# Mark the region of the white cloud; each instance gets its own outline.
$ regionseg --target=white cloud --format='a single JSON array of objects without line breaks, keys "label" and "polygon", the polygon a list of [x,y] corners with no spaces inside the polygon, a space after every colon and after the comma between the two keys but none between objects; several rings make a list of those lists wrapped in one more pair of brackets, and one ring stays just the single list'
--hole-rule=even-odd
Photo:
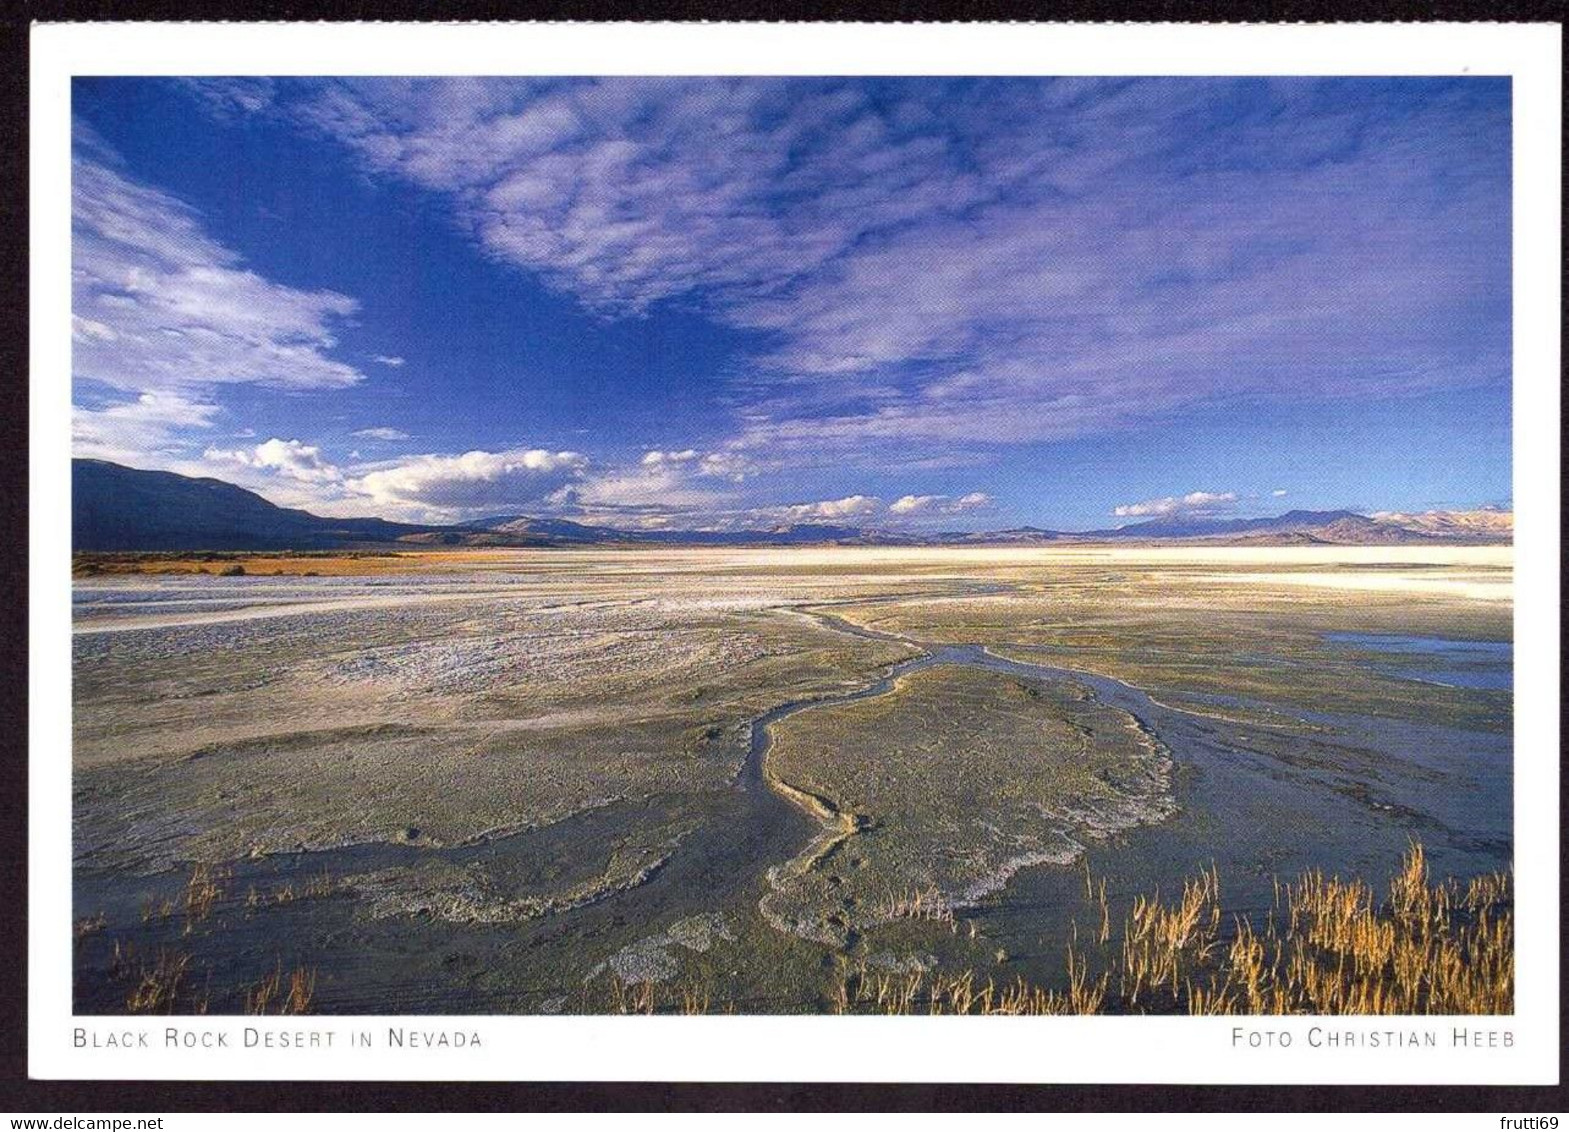
[{"label": "white cloud", "polygon": [[[181,201],[122,172],[118,157],[86,127],[76,126],[72,185],[73,373],[77,390],[73,413],[73,453],[196,476],[212,475],[217,463],[224,478],[264,492],[276,502],[291,506],[313,504],[338,494],[339,472],[311,445],[276,438],[256,447],[226,449],[210,446],[210,431],[219,414],[218,389],[233,382],[296,390],[338,389],[361,380],[360,371],[330,357],[337,326],[356,312],[356,301],[335,292],[304,290],[281,284],[245,267],[238,254],[209,235],[199,214]],[[83,404],[84,390],[100,386],[114,391],[108,405]],[[237,93],[227,103],[234,112],[252,112],[262,105]],[[255,436],[251,429],[239,429],[233,439]]]},{"label": "white cloud", "polygon": [[888,510],[893,514],[906,517],[925,515],[950,515],[988,508],[994,503],[993,498],[986,493],[976,491],[956,498],[945,495],[906,495],[889,505]]},{"label": "white cloud", "polygon": [[197,97],[212,115],[222,121],[228,121],[248,113],[255,113],[268,109],[273,103],[276,92],[274,80],[264,77],[227,77],[178,80],[182,87]]},{"label": "white cloud", "polygon": [[1277,497],[1284,497],[1289,493],[1284,489],[1276,489],[1271,492],[1272,496]]},{"label": "white cloud", "polygon": [[131,401],[111,404],[95,409],[72,405],[72,455],[145,465],[152,456],[177,454],[191,446],[184,438],[190,430],[210,428],[219,411],[218,406],[170,392],[147,392]]},{"label": "white cloud", "polygon": [[877,514],[882,502],[875,496],[857,494],[835,499],[761,506],[738,506],[734,493],[716,490],[682,469],[691,461],[681,461],[675,467],[664,462],[627,469],[614,469],[584,477],[548,499],[549,508],[587,522],[644,529],[678,528],[715,531],[765,529],[783,524],[812,523],[855,523]]},{"label": "white cloud", "polygon": [[618,517],[643,524],[653,521],[657,513],[668,523],[672,513],[714,515],[727,514],[726,507],[733,502],[733,493],[702,482],[715,477],[739,483],[753,470],[750,461],[728,452],[703,453],[694,448],[674,450],[646,450],[635,467],[613,467],[587,477],[568,488],[561,501],[590,510],[599,522]]},{"label": "white cloud", "polygon": [[817,522],[840,521],[867,517],[876,512],[881,504],[877,497],[858,494],[838,499],[804,503],[755,508],[750,511],[750,515],[759,519],[776,519],[794,522]]},{"label": "white cloud", "polygon": [[1118,505],[1113,509],[1112,514],[1117,517],[1141,517],[1173,515],[1180,510],[1180,501],[1174,497],[1165,497],[1132,504]]},{"label": "white cloud", "polygon": [[539,503],[579,477],[588,464],[587,457],[578,452],[519,448],[496,452],[477,450],[457,455],[424,454],[376,467],[344,481],[346,489],[379,505],[391,507],[411,506],[455,514],[494,509],[505,509]]},{"label": "white cloud", "polygon": [[1180,497],[1170,496],[1115,507],[1112,513],[1115,517],[1132,518],[1161,517],[1206,517],[1234,509],[1237,499],[1236,493],[1195,491]]},{"label": "white cloud", "polygon": [[1183,496],[1181,501],[1184,506],[1190,508],[1198,508],[1229,505],[1236,502],[1238,496],[1233,492],[1216,493],[1200,491],[1196,491]]},{"label": "white cloud", "polygon": [[341,471],[324,458],[319,448],[293,439],[273,438],[251,449],[229,450],[210,448],[204,453],[204,458],[212,462],[232,464],[273,473],[288,479],[309,484],[336,484],[343,479]]},{"label": "white cloud", "polygon": [[730,494],[699,482],[703,474],[698,451],[689,449],[669,452],[647,451],[636,466],[607,469],[570,487],[562,500],[606,513],[621,511],[643,514],[651,510],[668,511],[672,510],[709,512],[721,509],[731,501]]},{"label": "white cloud", "polygon": [[757,471],[757,466],[751,458],[741,452],[727,449],[702,453],[694,448],[679,450],[653,450],[645,452],[640,461],[643,468],[672,470],[679,469],[684,473],[726,479],[738,484]]},{"label": "white cloud", "polygon": [[327,290],[306,291],[277,283],[243,266],[239,256],[206,234],[199,214],[174,197],[138,182],[100,162],[78,155],[73,165],[73,375],[134,392],[187,390],[236,381],[293,389],[330,389],[352,385],[364,376],[356,369],[327,355],[337,344],[334,326],[355,312],[358,304],[347,296]]},{"label": "white cloud", "polygon": [[740,483],[757,473],[759,469],[755,461],[742,452],[732,449],[726,449],[705,454],[700,460],[698,471],[700,475],[725,479],[735,483]]},{"label": "white cloud", "polygon": [[406,365],[406,360],[400,356],[374,355],[371,360],[383,365],[394,368],[398,368]]},{"label": "white cloud", "polygon": [[398,429],[389,427],[373,427],[353,431],[352,436],[385,441],[396,441],[410,439],[410,434]]},{"label": "white cloud", "polygon": [[905,495],[889,505],[889,512],[900,515],[911,515],[930,510],[946,497],[937,495]]}]

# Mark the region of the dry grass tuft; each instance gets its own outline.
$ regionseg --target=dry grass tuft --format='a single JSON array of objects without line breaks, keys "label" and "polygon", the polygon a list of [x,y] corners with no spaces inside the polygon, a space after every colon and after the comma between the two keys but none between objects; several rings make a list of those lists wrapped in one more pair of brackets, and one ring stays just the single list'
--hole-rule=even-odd
[{"label": "dry grass tuft", "polygon": [[288,992],[286,996],[280,1013],[288,1015],[302,1015],[308,1013],[314,995],[316,980],[316,970],[298,967],[290,975]]},{"label": "dry grass tuft", "polygon": [[989,976],[983,983],[973,970],[954,976],[923,970],[891,971],[870,969],[864,962],[854,966],[842,962],[836,982],[830,989],[830,1008],[835,1014],[1033,1015],[1101,1013],[1109,983],[1109,974],[1092,976],[1086,963],[1071,948],[1068,954],[1068,985],[1065,991],[1033,987],[1020,978],[1004,985]]},{"label": "dry grass tuft", "polygon": [[1185,1012],[1196,1014],[1508,1014],[1513,1010],[1514,970],[1511,876],[1498,872],[1466,881],[1431,881],[1422,845],[1413,842],[1381,902],[1366,883],[1308,872],[1291,884],[1276,883],[1276,905],[1259,931],[1247,917],[1235,917],[1227,939],[1220,906],[1220,878],[1213,867],[1186,881],[1177,899],[1135,896],[1115,947],[1105,883],[1085,874],[1085,896],[1101,914],[1093,947],[1081,953],[1075,940],[1066,950],[1066,989],[1042,989],[1018,980],[1002,986],[971,971],[955,976],[920,971],[890,973],[842,963],[827,996],[833,1013],[1062,1014]]},{"label": "dry grass tuft", "polygon": [[682,1015],[702,1015],[709,1013],[710,996],[708,991],[693,984],[689,984],[681,989],[679,1010]]},{"label": "dry grass tuft", "polygon": [[884,901],[880,909],[883,918],[889,920],[908,919],[955,924],[955,914],[950,902],[939,893],[934,886],[921,890],[916,890],[907,895],[890,894]]},{"label": "dry grass tuft", "polygon": [[1423,846],[1413,841],[1382,902],[1365,882],[1308,872],[1292,883],[1276,886],[1276,904],[1260,933],[1246,918],[1237,918],[1229,944],[1219,950],[1219,963],[1177,962],[1174,975],[1183,985],[1177,1004],[1195,1014],[1508,1014],[1513,1010],[1514,962],[1511,877],[1499,872],[1465,882],[1430,880]]},{"label": "dry grass tuft", "polygon": [[128,1012],[134,1014],[174,1014],[181,989],[186,979],[190,963],[190,955],[160,950],[154,965],[140,967],[134,987],[127,996],[126,1007]]},{"label": "dry grass tuft", "polygon": [[245,991],[244,1006],[246,1015],[302,1015],[308,1013],[315,991],[316,971],[302,966],[297,967],[287,976],[287,985],[280,965],[262,981]]},{"label": "dry grass tuft", "polygon": [[279,996],[282,976],[279,968],[255,986],[246,990],[244,997],[244,1007],[246,1015],[265,1015],[269,1012],[274,1002]]},{"label": "dry grass tuft", "polygon": [[319,873],[312,876],[297,888],[293,881],[287,881],[269,892],[259,891],[253,885],[246,895],[246,907],[253,910],[272,905],[285,905],[304,899],[328,897],[340,890],[337,883],[325,869]]},{"label": "dry grass tuft", "polygon": [[656,1012],[656,1002],[657,994],[655,984],[651,981],[644,981],[628,984],[618,976],[613,976],[610,981],[611,1012],[618,1014],[642,1014],[651,1015]]},{"label": "dry grass tuft", "polygon": [[[1137,1004],[1142,993],[1166,986],[1175,995],[1184,969],[1203,964],[1214,951],[1221,923],[1218,874],[1213,867],[1186,881],[1181,898],[1174,905],[1161,903],[1158,892],[1153,898],[1136,897],[1123,933],[1121,976],[1121,993],[1130,1006]],[[1102,933],[1109,941],[1109,930]]]},{"label": "dry grass tuft", "polygon": [[134,954],[134,944],[116,938],[108,965],[108,973],[111,979],[118,980],[124,978],[130,969]]},{"label": "dry grass tuft", "polygon": [[[1275,883],[1276,900],[1261,929],[1245,916],[1223,923],[1220,877],[1213,866],[1188,879],[1175,899],[1136,896],[1116,933],[1105,880],[1085,875],[1085,899],[1098,914],[1098,927],[1081,946],[1076,929],[1065,953],[1065,980],[1056,988],[1037,987],[1018,977],[1007,983],[971,970],[956,974],[920,968],[891,969],[841,957],[824,997],[833,1014],[1060,1015],[1155,1013],[1228,1014],[1506,1014],[1512,1012],[1514,975],[1511,877],[1499,872],[1464,882],[1430,880],[1423,847],[1413,842],[1382,901],[1365,883],[1307,872],[1292,883]],[[609,1010],[621,1014],[733,1012],[735,1003],[713,1004],[707,992],[690,983],[662,1001],[655,983],[610,979]],[[890,899],[884,909],[889,918],[954,923],[952,909],[930,891]]]},{"label": "dry grass tuft", "polygon": [[184,934],[190,934],[197,925],[209,918],[216,904],[225,897],[224,885],[231,875],[226,871],[214,868],[204,863],[199,863],[194,866],[186,887],[184,900],[186,924]]}]

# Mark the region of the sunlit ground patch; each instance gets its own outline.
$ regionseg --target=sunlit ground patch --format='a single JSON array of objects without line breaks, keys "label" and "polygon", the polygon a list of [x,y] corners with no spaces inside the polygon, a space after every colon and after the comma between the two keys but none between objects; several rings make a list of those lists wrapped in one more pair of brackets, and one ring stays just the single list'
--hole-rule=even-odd
[{"label": "sunlit ground patch", "polygon": [[1041,863],[1067,864],[1076,858],[1084,841],[1168,816],[1173,809],[1167,752],[1132,716],[1097,701],[1082,686],[1068,682],[1029,681],[965,666],[943,665],[905,674],[886,694],[844,704],[830,704],[780,720],[765,770],[772,786],[818,816],[823,829],[802,854],[773,871],[763,913],[784,930],[837,945],[872,925],[902,918],[942,918],[1000,888],[1017,869]]}]

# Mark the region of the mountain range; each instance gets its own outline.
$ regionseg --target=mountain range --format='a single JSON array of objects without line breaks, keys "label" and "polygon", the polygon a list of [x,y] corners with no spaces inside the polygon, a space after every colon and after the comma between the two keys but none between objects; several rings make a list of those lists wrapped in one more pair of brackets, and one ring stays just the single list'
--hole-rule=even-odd
[{"label": "mountain range", "polygon": [[823,524],[789,524],[763,529],[720,531],[686,530],[629,530],[537,516],[501,515],[452,525],[406,524],[375,518],[333,518],[275,505],[255,493],[222,480],[136,469],[103,460],[73,459],[73,549],[92,552],[460,547],[537,547],[630,544],[739,546],[758,545],[936,545],[1019,546],[1114,542],[1197,542],[1233,545],[1387,545],[1411,543],[1494,544],[1512,540],[1512,512],[1494,509],[1412,513],[1293,510],[1277,517],[1226,519],[1169,516],[1104,530],[1071,533],[1028,526],[995,531],[917,533]]}]

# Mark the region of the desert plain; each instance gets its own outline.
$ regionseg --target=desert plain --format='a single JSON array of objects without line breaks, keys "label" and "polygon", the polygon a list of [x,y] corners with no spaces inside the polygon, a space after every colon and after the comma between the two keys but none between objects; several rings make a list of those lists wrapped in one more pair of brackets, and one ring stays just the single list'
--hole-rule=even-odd
[{"label": "desert plain", "polygon": [[1212,1001],[1174,973],[1160,993],[1124,985],[1147,944],[1151,901],[1193,899],[1192,921],[1168,942],[1199,964],[1291,919],[1296,878],[1366,878],[1376,903],[1419,845],[1424,877],[1458,879],[1484,932],[1497,894],[1474,880],[1506,877],[1512,861],[1512,552],[1509,547],[1415,547],[597,548],[101,561],[78,574],[73,589],[74,992],[78,1011],[490,1014],[626,1011],[785,1013],[935,1006],[983,985],[1057,1005],[1186,1012]]}]

